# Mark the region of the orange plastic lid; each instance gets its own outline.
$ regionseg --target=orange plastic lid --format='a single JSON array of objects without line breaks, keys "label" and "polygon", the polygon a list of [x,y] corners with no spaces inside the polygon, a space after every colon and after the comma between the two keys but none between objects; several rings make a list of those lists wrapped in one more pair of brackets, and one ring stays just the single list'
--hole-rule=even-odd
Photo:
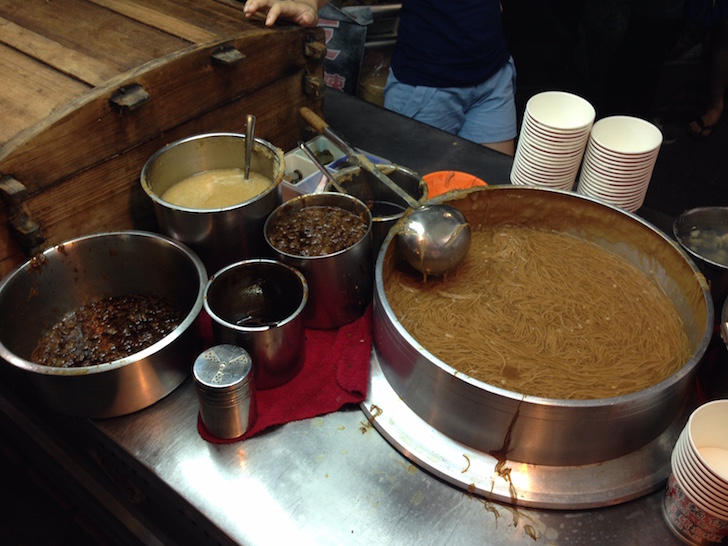
[{"label": "orange plastic lid", "polygon": [[485,181],[471,174],[457,171],[438,171],[422,176],[428,186],[428,199],[450,191],[457,190],[467,189],[478,186],[488,186]]}]

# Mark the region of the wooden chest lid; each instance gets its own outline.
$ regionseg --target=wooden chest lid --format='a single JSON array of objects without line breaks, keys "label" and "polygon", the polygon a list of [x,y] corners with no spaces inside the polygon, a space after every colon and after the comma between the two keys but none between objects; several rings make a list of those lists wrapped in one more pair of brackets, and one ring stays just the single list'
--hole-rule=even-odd
[{"label": "wooden chest lid", "polygon": [[152,227],[151,210],[136,192],[139,172],[149,155],[170,141],[193,134],[218,131],[243,132],[246,113],[256,114],[258,135],[285,149],[292,149],[307,129],[296,113],[304,104],[320,112],[323,95],[323,30],[286,25],[266,28],[260,20],[247,21],[242,12],[243,3],[232,0],[158,1],[153,3],[129,0],[0,0],[0,111],[0,193],[6,204],[0,208],[0,276],[36,250],[78,235],[105,230]]}]

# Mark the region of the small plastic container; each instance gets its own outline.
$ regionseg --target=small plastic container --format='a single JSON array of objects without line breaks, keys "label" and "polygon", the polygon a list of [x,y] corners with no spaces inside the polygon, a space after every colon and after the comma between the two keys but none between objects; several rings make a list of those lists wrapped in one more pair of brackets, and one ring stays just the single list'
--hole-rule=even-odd
[{"label": "small plastic container", "polygon": [[[284,157],[285,161],[285,173],[281,186],[283,202],[301,195],[323,190],[323,187],[318,188],[322,180],[322,175],[316,166],[301,149],[297,148],[286,153]],[[306,142],[307,147],[316,154],[322,164],[329,165],[343,158],[345,154],[322,134]]]},{"label": "small plastic container", "polygon": [[488,185],[485,181],[471,174],[458,171],[438,171],[422,176],[428,187],[428,197],[432,198],[450,191],[469,189],[473,187],[483,187]]}]

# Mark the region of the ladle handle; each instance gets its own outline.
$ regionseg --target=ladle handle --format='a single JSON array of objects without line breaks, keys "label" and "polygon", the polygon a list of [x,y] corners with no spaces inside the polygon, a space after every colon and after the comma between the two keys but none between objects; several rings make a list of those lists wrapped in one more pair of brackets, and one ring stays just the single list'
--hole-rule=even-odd
[{"label": "ladle handle", "polygon": [[[319,116],[308,107],[301,107],[300,112],[301,117],[313,128],[319,133],[323,134],[329,126],[327,122]],[[347,145],[342,140],[342,144]]]},{"label": "ladle handle", "polygon": [[348,156],[349,160],[361,168],[371,173],[380,181],[405,201],[409,207],[415,209],[421,207],[420,203],[383,173],[363,154],[359,152],[337,135],[323,119],[307,107],[300,108],[300,114],[306,122],[318,132],[329,139],[332,143]]}]

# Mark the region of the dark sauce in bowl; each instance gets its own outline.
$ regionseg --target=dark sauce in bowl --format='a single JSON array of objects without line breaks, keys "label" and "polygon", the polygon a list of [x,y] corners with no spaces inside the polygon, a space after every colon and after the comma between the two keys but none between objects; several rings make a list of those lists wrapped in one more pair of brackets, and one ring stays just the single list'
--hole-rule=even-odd
[{"label": "dark sauce in bowl", "polygon": [[151,295],[125,295],[100,300],[81,307],[66,316],[49,330],[39,341],[31,356],[32,361],[45,366],[69,368],[99,365],[130,356],[150,346],[163,338],[178,326],[184,318],[183,312],[174,304],[161,296]]},{"label": "dark sauce in bowl", "polygon": [[322,256],[336,253],[352,246],[364,237],[367,232],[368,226],[359,216],[351,212],[335,206],[310,206],[287,214],[281,218],[273,228],[269,236],[270,243],[278,250],[288,254],[300,256]]}]

